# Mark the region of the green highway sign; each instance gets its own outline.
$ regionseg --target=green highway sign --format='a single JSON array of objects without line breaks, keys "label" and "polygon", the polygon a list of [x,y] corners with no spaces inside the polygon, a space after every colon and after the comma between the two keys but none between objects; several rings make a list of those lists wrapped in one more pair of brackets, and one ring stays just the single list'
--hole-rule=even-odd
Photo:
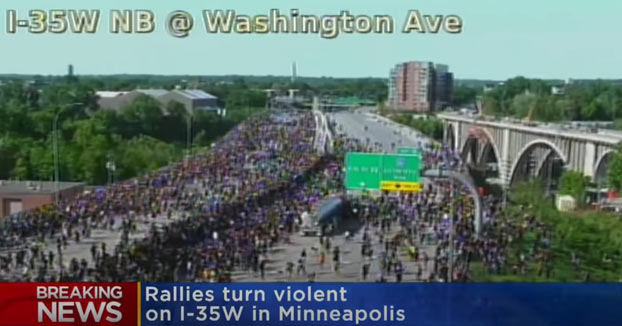
[{"label": "green highway sign", "polygon": [[345,165],[346,167],[346,188],[349,190],[377,190],[400,191],[420,191],[420,179],[421,159],[421,155],[362,153],[347,153]]},{"label": "green highway sign", "polygon": [[417,155],[385,154],[383,158],[382,174],[381,179],[383,181],[410,182],[418,182],[420,177],[420,165],[421,157]]},{"label": "green highway sign", "polygon": [[382,165],[382,154],[360,153],[347,153],[346,158],[346,188],[353,190],[368,190],[379,189],[380,185],[380,177]]}]

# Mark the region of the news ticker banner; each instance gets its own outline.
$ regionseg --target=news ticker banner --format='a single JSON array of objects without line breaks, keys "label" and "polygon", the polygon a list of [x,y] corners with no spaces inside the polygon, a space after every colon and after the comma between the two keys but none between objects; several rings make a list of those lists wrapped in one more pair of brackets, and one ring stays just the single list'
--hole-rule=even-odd
[{"label": "news ticker banner", "polygon": [[281,283],[199,284],[179,283],[175,284],[135,283],[2,283],[0,287],[0,326],[43,325],[228,325],[236,326],[259,325],[335,325],[513,325],[622,325],[622,284],[435,284],[413,283],[408,284],[352,283]]}]

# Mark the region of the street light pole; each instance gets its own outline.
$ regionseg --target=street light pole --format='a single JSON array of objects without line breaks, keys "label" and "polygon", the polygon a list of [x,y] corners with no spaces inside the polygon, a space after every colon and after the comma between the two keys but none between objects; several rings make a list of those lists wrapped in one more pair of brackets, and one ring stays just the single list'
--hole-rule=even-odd
[{"label": "street light pole", "polygon": [[55,115],[53,126],[53,144],[54,166],[54,182],[55,204],[58,209],[59,203],[59,164],[58,141],[58,123],[60,112]]},{"label": "street light pole", "polygon": [[108,173],[107,176],[107,184],[110,184],[114,183],[115,176],[114,175],[116,171],[116,164],[114,160],[110,155],[106,164],[106,168]]}]

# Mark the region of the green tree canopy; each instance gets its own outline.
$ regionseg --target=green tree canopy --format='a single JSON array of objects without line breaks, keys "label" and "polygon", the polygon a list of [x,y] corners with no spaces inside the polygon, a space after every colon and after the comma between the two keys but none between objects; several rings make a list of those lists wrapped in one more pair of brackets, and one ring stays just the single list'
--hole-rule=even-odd
[{"label": "green tree canopy", "polygon": [[581,172],[573,171],[565,171],[562,175],[560,181],[560,193],[566,195],[571,195],[581,206],[585,201],[585,196],[586,190],[589,184],[589,177],[584,176]]},{"label": "green tree canopy", "polygon": [[607,171],[608,181],[609,185],[616,190],[622,189],[622,147],[618,145],[618,148],[614,151],[609,164],[609,170]]}]

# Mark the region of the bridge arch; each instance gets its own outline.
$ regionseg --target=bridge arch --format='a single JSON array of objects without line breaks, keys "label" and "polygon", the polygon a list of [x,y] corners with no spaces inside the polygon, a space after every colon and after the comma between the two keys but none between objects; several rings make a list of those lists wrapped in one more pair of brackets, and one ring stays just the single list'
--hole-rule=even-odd
[{"label": "bridge arch", "polygon": [[481,152],[481,154],[478,160],[478,162],[485,163],[494,162],[498,163],[499,161],[498,153],[495,150],[495,146],[489,142],[484,145],[484,146]]},{"label": "bridge arch", "polygon": [[521,181],[526,181],[531,177],[548,177],[558,179],[561,174],[561,171],[567,163],[567,158],[561,150],[551,141],[544,139],[538,139],[530,142],[523,147],[515,159],[509,174],[510,178],[509,185],[512,186]]},{"label": "bridge arch", "polygon": [[478,155],[481,145],[477,138],[471,137],[467,137],[460,151],[460,156],[464,162],[470,163],[477,164]]},{"label": "bridge arch", "polygon": [[594,182],[601,184],[606,182],[607,175],[609,167],[609,164],[615,152],[615,151],[611,149],[604,152],[598,159],[595,165],[594,172]]},{"label": "bridge arch", "polygon": [[540,175],[546,172],[545,169],[548,167],[546,163],[548,162],[555,157],[556,157],[557,153],[553,149],[549,149],[545,151],[543,158],[544,159],[539,160],[538,164],[535,171],[536,171],[537,175]]},{"label": "bridge arch", "polygon": [[469,155],[471,155],[472,161],[477,164],[491,162],[487,159],[490,157],[491,151],[494,156],[493,158],[495,162],[499,163],[501,158],[499,150],[490,132],[484,128],[471,128],[467,134],[467,138],[460,152],[463,160],[468,161]]}]

